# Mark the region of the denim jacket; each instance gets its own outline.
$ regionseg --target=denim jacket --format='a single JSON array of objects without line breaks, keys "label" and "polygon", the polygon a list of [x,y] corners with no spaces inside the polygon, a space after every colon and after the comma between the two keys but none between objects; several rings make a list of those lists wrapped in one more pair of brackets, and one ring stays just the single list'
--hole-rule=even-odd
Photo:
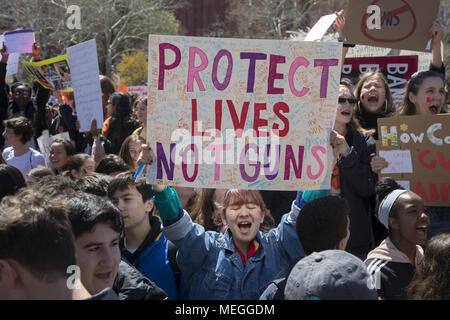
[{"label": "denim jacket", "polygon": [[[165,222],[161,232],[178,247],[177,262],[186,282],[190,299],[211,299],[215,300],[228,299],[258,299],[265,288],[272,280],[287,276],[292,266],[305,255],[296,233],[296,220],[300,210],[293,202],[291,212],[284,215],[279,225],[267,233],[258,232],[256,238],[260,246],[254,255],[249,258],[244,266],[239,254],[234,246],[230,231],[223,234],[211,231],[205,232],[203,227],[193,222],[187,212],[183,210],[180,214],[180,218],[169,225]],[[159,202],[155,196],[155,206],[163,211],[169,207],[174,208],[174,202],[180,201],[176,198],[176,193],[168,194],[164,191],[168,197],[166,201]]]}]

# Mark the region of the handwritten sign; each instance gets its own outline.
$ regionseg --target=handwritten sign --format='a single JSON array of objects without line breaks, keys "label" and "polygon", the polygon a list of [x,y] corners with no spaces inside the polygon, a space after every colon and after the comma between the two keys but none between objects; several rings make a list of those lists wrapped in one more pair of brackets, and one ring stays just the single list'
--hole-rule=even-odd
[{"label": "handwritten sign", "polygon": [[[347,14],[346,23],[343,31],[349,42],[374,46],[401,49],[407,49],[417,51],[431,51],[427,46],[429,39],[428,31],[431,27],[432,23],[438,15],[440,0],[349,0],[346,12]],[[374,5],[378,6],[380,17],[380,28],[371,28],[370,21],[375,19],[376,11],[368,12],[367,8]]]},{"label": "handwritten sign", "polygon": [[398,173],[413,173],[412,167],[411,152],[410,150],[393,150],[387,151],[379,150],[379,156],[383,157],[389,163],[388,167],[381,170],[381,174]]},{"label": "handwritten sign", "polygon": [[154,161],[147,171],[147,181],[174,185],[198,187],[284,190],[309,190],[330,188],[333,155],[329,143],[329,134],[335,121],[340,74],[341,43],[306,42],[163,36],[149,35],[149,82],[147,136],[155,153]]},{"label": "handwritten sign", "polygon": [[401,105],[403,100],[403,96],[406,89],[407,82],[410,78],[418,69],[418,56],[386,56],[384,57],[372,57],[350,58],[345,58],[342,73],[348,78],[352,79],[354,83],[357,83],[361,75],[366,72],[373,71],[378,71],[384,74],[388,82],[391,92],[394,106],[397,110]]},{"label": "handwritten sign", "polygon": [[72,90],[71,78],[69,64],[67,55],[62,55],[57,57],[36,62],[29,62],[23,61],[22,63],[26,68],[36,79],[41,85],[48,89],[56,91],[71,92]]},{"label": "handwritten sign", "polygon": [[[428,116],[400,116],[378,119],[378,130],[382,133],[380,141],[377,141],[377,153],[381,156],[389,154],[387,160],[393,166],[385,172],[380,173],[380,177],[389,176],[410,186],[410,190],[420,195],[424,200],[427,206],[450,206],[450,113]],[[412,172],[409,167],[412,162]]]},{"label": "handwritten sign", "polygon": [[148,87],[146,86],[127,86],[127,89],[128,93],[132,94],[136,94],[139,97],[143,96],[147,96],[148,94]]},{"label": "handwritten sign", "polygon": [[80,132],[90,131],[92,119],[96,119],[98,128],[103,127],[103,113],[98,62],[96,44],[95,38],[68,48],[67,49],[68,58],[71,68],[71,76],[77,115],[78,120],[80,124]]},{"label": "handwritten sign", "polygon": [[21,30],[8,31],[4,33],[5,43],[7,47],[9,53],[32,53],[32,47],[35,41],[35,37],[33,29],[23,29]]}]

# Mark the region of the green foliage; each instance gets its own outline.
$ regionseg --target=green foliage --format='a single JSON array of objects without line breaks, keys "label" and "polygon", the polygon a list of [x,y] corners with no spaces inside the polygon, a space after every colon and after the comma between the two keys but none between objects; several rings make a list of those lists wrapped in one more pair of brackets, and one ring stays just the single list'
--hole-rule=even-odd
[{"label": "green foliage", "polygon": [[147,76],[148,64],[145,52],[141,50],[135,52],[129,53],[125,53],[121,55],[122,60],[120,64],[117,65],[116,70],[119,76],[120,76],[121,82],[128,86],[142,85],[147,82]]}]

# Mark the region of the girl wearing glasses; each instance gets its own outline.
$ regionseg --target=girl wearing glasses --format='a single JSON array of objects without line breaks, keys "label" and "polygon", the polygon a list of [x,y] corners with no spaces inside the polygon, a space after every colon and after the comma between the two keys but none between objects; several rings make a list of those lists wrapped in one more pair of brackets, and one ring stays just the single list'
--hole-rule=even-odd
[{"label": "girl wearing glasses", "polygon": [[369,212],[369,199],[373,197],[375,193],[375,176],[370,167],[370,160],[375,154],[375,142],[371,134],[374,131],[368,131],[362,128],[354,116],[354,110],[357,101],[353,94],[351,89],[346,85],[341,85],[339,91],[339,100],[334,129],[331,133],[330,138],[330,142],[333,148],[336,161],[333,172],[332,179],[332,187],[331,194],[339,195],[346,199],[351,209],[350,214],[350,238],[346,250],[364,260],[373,245],[370,238],[371,230],[367,213]]}]

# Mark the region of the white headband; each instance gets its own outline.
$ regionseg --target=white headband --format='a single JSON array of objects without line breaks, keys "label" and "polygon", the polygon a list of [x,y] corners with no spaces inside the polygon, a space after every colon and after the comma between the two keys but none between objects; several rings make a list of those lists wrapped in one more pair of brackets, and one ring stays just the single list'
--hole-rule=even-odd
[{"label": "white headband", "polygon": [[381,202],[379,207],[378,214],[378,218],[381,223],[388,229],[388,220],[389,214],[394,203],[398,197],[402,194],[406,192],[408,192],[408,190],[400,189],[396,189],[388,194]]}]

